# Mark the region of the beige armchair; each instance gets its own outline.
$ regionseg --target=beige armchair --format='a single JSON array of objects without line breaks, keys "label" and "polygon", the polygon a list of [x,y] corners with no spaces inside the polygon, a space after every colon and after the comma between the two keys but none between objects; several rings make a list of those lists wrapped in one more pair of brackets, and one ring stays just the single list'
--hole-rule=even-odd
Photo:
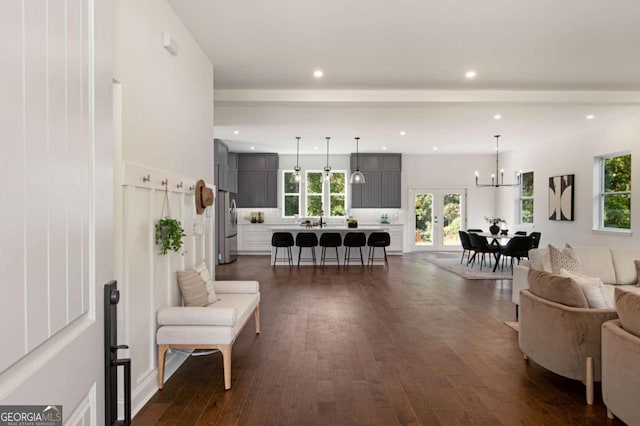
[{"label": "beige armchair", "polygon": [[594,382],[601,381],[601,327],[604,322],[618,318],[615,309],[576,308],[551,301],[537,296],[526,289],[520,292],[519,345],[526,359],[530,359],[545,368],[555,373],[568,378],[582,381],[586,386],[586,399],[588,404],[593,404],[594,390]]}]

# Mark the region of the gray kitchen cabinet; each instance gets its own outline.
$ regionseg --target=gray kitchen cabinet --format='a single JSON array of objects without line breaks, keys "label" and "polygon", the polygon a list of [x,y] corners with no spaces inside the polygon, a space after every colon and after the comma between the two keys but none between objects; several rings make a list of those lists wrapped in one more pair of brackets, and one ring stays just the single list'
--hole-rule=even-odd
[{"label": "gray kitchen cabinet", "polygon": [[228,159],[228,148],[226,144],[220,140],[214,138],[214,183],[217,189],[223,191],[228,191],[228,167],[227,163]]},{"label": "gray kitchen cabinet", "polygon": [[238,153],[237,158],[238,169],[237,171],[238,207],[243,208],[273,208],[277,207],[278,195],[277,180],[278,170],[278,155],[271,153]]},{"label": "gray kitchen cabinet", "polygon": [[[401,208],[401,154],[360,154],[359,162],[361,170],[365,178],[365,184],[351,185],[351,193],[352,197],[351,204],[352,208]],[[352,172],[356,169],[356,154],[351,154],[350,162]]]},{"label": "gray kitchen cabinet", "polygon": [[228,158],[227,166],[228,164],[227,177],[227,183],[228,191],[236,193],[238,192],[238,179],[237,175],[238,171],[237,166],[237,153],[228,152]]}]

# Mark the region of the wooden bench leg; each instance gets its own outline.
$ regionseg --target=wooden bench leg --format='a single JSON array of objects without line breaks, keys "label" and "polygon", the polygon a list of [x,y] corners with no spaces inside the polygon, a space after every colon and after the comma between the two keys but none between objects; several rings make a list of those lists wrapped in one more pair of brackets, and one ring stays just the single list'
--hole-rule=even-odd
[{"label": "wooden bench leg", "polygon": [[255,308],[254,313],[255,324],[256,330],[256,334],[260,334],[260,314],[259,305]]},{"label": "wooden bench leg", "polygon": [[220,345],[219,348],[221,352],[223,358],[223,362],[225,390],[231,389],[231,359],[232,345]]},{"label": "wooden bench leg", "polygon": [[169,348],[169,345],[163,344],[158,346],[158,387],[161,391],[163,389],[164,381],[164,377],[165,357],[166,353]]}]

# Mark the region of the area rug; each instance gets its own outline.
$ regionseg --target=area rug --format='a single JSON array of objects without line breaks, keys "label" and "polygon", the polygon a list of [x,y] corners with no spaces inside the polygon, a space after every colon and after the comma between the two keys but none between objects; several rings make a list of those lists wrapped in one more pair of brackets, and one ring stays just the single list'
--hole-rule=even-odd
[{"label": "area rug", "polygon": [[499,269],[492,273],[492,267],[484,266],[481,272],[477,262],[473,267],[464,265],[466,262],[460,263],[461,253],[434,252],[425,254],[425,260],[435,265],[451,272],[466,279],[473,280],[501,280],[506,279],[511,280],[513,277],[510,269],[506,267],[504,271]]},{"label": "area rug", "polygon": [[504,321],[504,324],[517,332],[519,332],[519,323],[515,321]]}]

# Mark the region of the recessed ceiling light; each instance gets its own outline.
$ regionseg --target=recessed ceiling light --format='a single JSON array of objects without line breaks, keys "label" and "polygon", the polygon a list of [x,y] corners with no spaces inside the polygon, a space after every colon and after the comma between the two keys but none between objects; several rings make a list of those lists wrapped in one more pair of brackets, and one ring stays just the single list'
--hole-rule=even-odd
[{"label": "recessed ceiling light", "polygon": [[255,146],[251,146],[250,148],[251,150],[255,150]]},{"label": "recessed ceiling light", "polygon": [[234,133],[236,135],[238,135],[240,132],[238,130],[234,130],[233,134]]},{"label": "recessed ceiling light", "polygon": [[434,152],[435,151],[438,151],[438,147],[433,147]]},{"label": "recessed ceiling light", "polygon": [[469,79],[475,78],[476,76],[477,75],[475,70],[470,70],[465,73],[465,77]]},{"label": "recessed ceiling light", "polygon": [[589,114],[591,115],[588,115],[587,114],[586,119],[590,120],[595,118],[595,115]]},{"label": "recessed ceiling light", "polygon": [[499,114],[495,114],[493,118],[496,120],[499,120],[503,117]]},{"label": "recessed ceiling light", "polygon": [[313,76],[316,78],[322,78],[323,76],[323,71],[321,70],[316,70],[313,72]]},{"label": "recessed ceiling light", "polygon": [[382,149],[383,151],[387,150],[387,147],[383,146]]},{"label": "recessed ceiling light", "polygon": [[406,135],[406,131],[400,131],[399,135],[400,134],[402,136]]}]

